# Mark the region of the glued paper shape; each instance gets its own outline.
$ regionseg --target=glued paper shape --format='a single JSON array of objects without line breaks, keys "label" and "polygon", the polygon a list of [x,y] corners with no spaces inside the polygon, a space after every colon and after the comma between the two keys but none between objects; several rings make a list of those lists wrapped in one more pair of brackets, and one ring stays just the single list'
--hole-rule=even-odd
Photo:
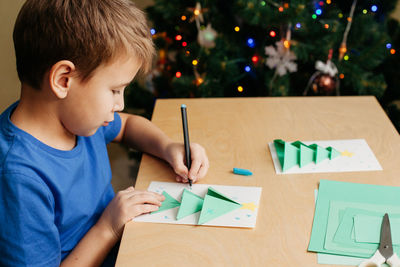
[{"label": "glued paper shape", "polygon": [[278,140],[274,140],[274,143],[278,157],[279,160],[283,171],[285,171],[296,165],[297,165],[299,158],[299,149],[296,147],[280,139],[276,139]]},{"label": "glued paper shape", "polygon": [[[136,222],[179,224],[189,225],[210,226],[249,228],[254,228],[256,225],[259,205],[265,205],[260,203],[262,187],[242,186],[214,185],[206,184],[199,184],[195,183],[189,191],[198,196],[204,199],[207,194],[210,191],[211,196],[215,197],[214,191],[220,195],[225,202],[224,197],[231,200],[226,202],[235,203],[233,202],[239,203],[243,206],[232,211],[228,212],[201,225],[198,224],[201,212],[197,212],[187,216],[179,220],[176,220],[178,211],[178,207],[166,210],[153,214],[144,214],[136,217],[132,220]],[[173,199],[181,200],[184,189],[188,189],[188,184],[151,181],[147,190],[158,193],[167,192]]]},{"label": "glued paper shape", "polygon": [[213,219],[237,209],[241,208],[243,206],[218,192],[212,188],[209,188],[207,193],[205,197],[198,224],[203,224]]},{"label": "glued paper shape", "polygon": [[[318,252],[343,255],[366,257],[370,257],[375,251],[362,249],[353,253],[358,248],[350,247],[351,251],[343,252],[341,251],[348,249],[336,243],[337,250],[331,248],[326,249],[325,239],[332,240],[336,230],[340,222],[339,216],[337,211],[335,216],[329,216],[329,206],[331,201],[344,202],[351,203],[341,207],[345,208],[350,207],[371,210],[371,206],[380,206],[381,211],[386,211],[389,206],[393,207],[393,211],[397,213],[400,206],[400,188],[398,187],[375,185],[351,183],[325,180],[321,180],[320,183],[313,224],[311,236],[308,250]],[[333,223],[337,225],[333,227],[333,232],[329,236],[327,231],[328,223]],[[398,254],[399,247],[393,248]],[[367,243],[359,243],[364,246]],[[375,243],[375,250],[377,246]]]},{"label": "glued paper shape", "polygon": [[315,152],[315,155],[314,160],[316,164],[317,164],[323,161],[324,160],[329,158],[329,151],[322,147],[316,144],[313,144],[308,147],[312,148]]},{"label": "glued paper shape", "polygon": [[163,191],[163,193],[161,193],[165,196],[165,200],[162,203],[162,204],[157,211],[151,212],[153,213],[157,213],[166,210],[171,209],[177,207],[181,205],[181,203],[169,195],[167,192]]},{"label": "glued paper shape", "polygon": [[305,166],[312,162],[314,159],[314,150],[311,149],[300,141],[295,141],[297,142],[293,142],[292,144],[300,149],[299,164],[300,168]]},{"label": "glued paper shape", "polygon": [[181,203],[176,219],[179,220],[187,216],[197,212],[201,210],[203,205],[204,199],[199,196],[191,192],[185,188],[182,194]]},{"label": "glued paper shape", "polygon": [[[381,227],[383,216],[372,216],[357,214],[359,215],[354,216],[354,228],[355,238],[356,242],[363,243],[373,243],[378,244],[380,241],[380,235]],[[389,214],[390,223],[392,240],[393,245],[400,245],[400,222],[399,215],[395,215]]]},{"label": "glued paper shape", "polygon": [[326,148],[329,152],[329,159],[331,160],[341,155],[341,153],[332,147],[328,147]]}]

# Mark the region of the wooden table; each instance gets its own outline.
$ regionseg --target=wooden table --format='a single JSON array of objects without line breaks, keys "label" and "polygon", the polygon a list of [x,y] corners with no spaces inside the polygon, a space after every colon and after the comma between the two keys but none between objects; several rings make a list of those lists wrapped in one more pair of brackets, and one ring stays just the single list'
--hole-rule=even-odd
[{"label": "wooden table", "polygon": [[[152,121],[176,141],[183,141],[180,108],[183,103],[188,106],[188,121],[190,132],[190,140],[201,144],[206,148],[211,165],[208,174],[199,183],[246,186],[259,186],[263,188],[258,214],[256,228],[250,229],[147,223],[131,222],[126,225],[122,239],[116,266],[308,266],[318,266],[315,253],[307,252],[314,214],[314,192],[320,179],[400,186],[400,141],[398,133],[375,98],[370,96],[356,96],[352,97],[296,97],[274,98],[226,98],[204,99],[169,99],[157,101]],[[278,138],[289,141],[299,140],[308,141],[343,139],[365,139],[383,168],[383,171],[301,174],[281,175],[276,174],[267,144]],[[144,155],[140,167],[136,184],[136,189],[147,189],[151,181],[174,182],[174,174],[167,164],[156,158]],[[239,176],[232,173],[232,167],[248,168],[253,172],[253,176]]]}]

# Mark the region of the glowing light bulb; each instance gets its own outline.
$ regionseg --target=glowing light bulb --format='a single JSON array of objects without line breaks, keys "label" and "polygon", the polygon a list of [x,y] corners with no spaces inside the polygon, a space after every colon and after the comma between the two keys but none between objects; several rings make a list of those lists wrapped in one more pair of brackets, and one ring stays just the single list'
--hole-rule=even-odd
[{"label": "glowing light bulb", "polygon": [[241,31],[240,30],[240,27],[238,26],[237,26],[233,29],[237,32]]},{"label": "glowing light bulb", "polygon": [[182,36],[180,35],[176,35],[175,39],[178,41],[182,40]]},{"label": "glowing light bulb", "polygon": [[375,12],[379,9],[378,8],[376,5],[372,5],[371,7],[371,11],[374,12]]},{"label": "glowing light bulb", "polygon": [[396,52],[396,50],[392,48],[390,51],[391,54],[395,54]]},{"label": "glowing light bulb", "polygon": [[188,18],[184,15],[182,15],[181,18],[182,21],[184,21]]},{"label": "glowing light bulb", "polygon": [[368,10],[367,12],[367,9],[363,9],[362,13],[363,11],[363,14],[367,14]]},{"label": "glowing light bulb", "polygon": [[185,47],[187,46],[187,42],[183,41],[185,42],[182,42],[182,46]]},{"label": "glowing light bulb", "polygon": [[301,28],[301,24],[300,23],[296,23],[295,27],[298,29]]},{"label": "glowing light bulb", "polygon": [[269,34],[271,37],[276,37],[276,32],[272,30],[271,30]]},{"label": "glowing light bulb", "polygon": [[285,9],[281,6],[278,8],[279,12],[283,12],[284,10]]},{"label": "glowing light bulb", "polygon": [[182,76],[181,72],[177,71],[179,72],[176,72],[175,76],[178,78],[180,78]]},{"label": "glowing light bulb", "polygon": [[349,56],[347,55],[345,55],[343,59],[346,61],[349,60]]},{"label": "glowing light bulb", "polygon": [[257,56],[253,56],[251,59],[253,63],[257,63],[259,59]]},{"label": "glowing light bulb", "polygon": [[194,12],[195,17],[196,16],[200,15],[200,10],[199,9],[195,9]]},{"label": "glowing light bulb", "polygon": [[246,72],[250,72],[251,71],[251,67],[249,66],[245,66],[245,68],[244,68]]},{"label": "glowing light bulb", "polygon": [[251,48],[253,48],[255,46],[255,42],[253,38],[248,38],[247,41],[247,45]]},{"label": "glowing light bulb", "polygon": [[339,76],[340,79],[344,79],[344,74],[342,72]]},{"label": "glowing light bulb", "polygon": [[315,15],[314,13],[312,16],[313,19],[316,19],[317,17],[316,13]]},{"label": "glowing light bulb", "polygon": [[391,43],[387,43],[386,46],[387,49],[390,49],[392,47]]},{"label": "glowing light bulb", "polygon": [[283,44],[284,44],[284,47],[288,49],[289,47],[290,49],[290,42],[287,40],[285,40]]},{"label": "glowing light bulb", "polygon": [[243,93],[244,88],[242,86],[238,86],[237,89],[237,91],[241,93],[242,91]]},{"label": "glowing light bulb", "polygon": [[317,14],[315,15],[321,15],[322,14],[322,10],[320,9],[316,9],[315,13]]},{"label": "glowing light bulb", "polygon": [[196,59],[192,61],[192,65],[196,66],[198,63],[198,61]]},{"label": "glowing light bulb", "polygon": [[151,35],[153,35],[157,32],[156,31],[153,27],[150,31]]}]

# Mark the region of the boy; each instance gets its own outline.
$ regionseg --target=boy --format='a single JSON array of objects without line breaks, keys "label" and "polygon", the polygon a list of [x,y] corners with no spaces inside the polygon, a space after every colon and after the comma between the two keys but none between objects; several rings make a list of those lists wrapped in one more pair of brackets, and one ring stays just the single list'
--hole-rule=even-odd
[{"label": "boy", "polygon": [[146,191],[138,191],[131,187],[114,195],[110,182],[111,173],[105,144],[111,141],[122,142],[167,161],[177,173],[177,182],[187,182],[189,177],[195,182],[206,174],[208,167],[208,159],[203,148],[196,144],[191,144],[192,166],[189,173],[184,164],[184,144],[175,143],[149,121],[143,118],[116,112],[124,110],[123,91],[139,71],[149,71],[154,50],[144,15],[127,0],[27,0],[17,18],[13,35],[17,61],[17,69],[21,84],[21,96],[19,101],[8,108],[0,117],[0,226],[0,266],[51,266],[64,265],[95,266],[100,265],[110,250],[120,239],[125,223],[141,214],[157,210],[164,199],[162,195]]}]

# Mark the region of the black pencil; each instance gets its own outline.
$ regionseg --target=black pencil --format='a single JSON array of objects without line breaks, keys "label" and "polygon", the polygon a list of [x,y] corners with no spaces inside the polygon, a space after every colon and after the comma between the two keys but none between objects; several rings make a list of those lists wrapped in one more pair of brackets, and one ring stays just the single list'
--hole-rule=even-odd
[{"label": "black pencil", "polygon": [[[182,103],[181,108],[182,121],[183,129],[184,140],[185,154],[188,171],[190,171],[191,165],[191,160],[190,145],[188,128],[187,115],[186,109],[186,105]],[[192,180],[188,177],[190,188],[192,187]]]}]

